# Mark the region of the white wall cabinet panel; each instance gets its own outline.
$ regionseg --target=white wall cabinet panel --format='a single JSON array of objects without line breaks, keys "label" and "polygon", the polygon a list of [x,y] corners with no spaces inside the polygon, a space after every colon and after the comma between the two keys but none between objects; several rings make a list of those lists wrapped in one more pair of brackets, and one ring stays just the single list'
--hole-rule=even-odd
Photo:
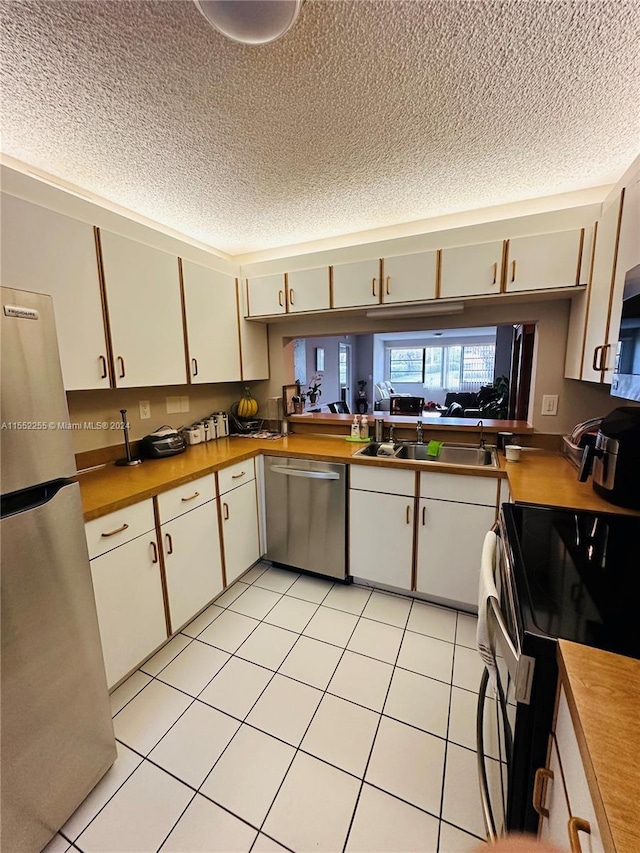
[{"label": "white wall cabinet panel", "polygon": [[447,298],[500,293],[503,245],[503,240],[488,243],[452,248],[443,249],[441,257],[441,274],[440,297]]},{"label": "white wall cabinet panel", "polygon": [[258,514],[257,497],[255,479],[221,496],[222,535],[227,586],[231,583],[260,557],[260,551],[258,529]]},{"label": "white wall cabinet panel", "polygon": [[102,254],[115,368],[115,387],[159,386],[186,383],[184,339],[177,258],[154,248],[106,231],[101,231]]},{"label": "white wall cabinet panel", "polygon": [[189,351],[189,368],[191,382],[195,384],[241,381],[240,341],[238,323],[238,310],[235,278],[183,259],[182,264],[186,322]]},{"label": "white wall cabinet panel", "polygon": [[477,607],[480,559],[484,537],[495,521],[495,507],[456,503],[422,498],[419,503],[418,520],[417,591],[428,595],[462,604],[475,612]]},{"label": "white wall cabinet panel", "polygon": [[107,347],[93,226],[4,193],[2,199],[2,286],[52,295],[65,390],[97,389],[111,387],[107,366]]},{"label": "white wall cabinet panel", "polygon": [[287,279],[288,312],[293,313],[324,310],[329,310],[330,303],[329,267],[288,272]]},{"label": "white wall cabinet panel", "polygon": [[91,560],[91,569],[108,686],[112,687],[160,645],[167,636],[159,557],[155,531],[134,539],[119,547]]},{"label": "white wall cabinet panel", "polygon": [[380,263],[378,259],[333,265],[333,308],[341,308],[361,306],[378,305],[381,299]]},{"label": "white wall cabinet panel", "polygon": [[604,208],[598,224],[592,279],[589,297],[584,343],[584,360],[582,370],[582,379],[597,382],[603,381],[603,371],[599,368],[602,362],[604,346],[608,343],[607,332],[609,321],[609,306],[612,282],[612,275],[616,259],[618,226],[622,200],[619,196],[615,201]]},{"label": "white wall cabinet panel", "polygon": [[362,491],[351,489],[349,496],[350,503],[349,544],[349,571],[352,576],[370,581],[408,590],[411,588],[411,579],[415,501],[413,497]]},{"label": "white wall cabinet panel", "polygon": [[236,279],[236,286],[239,303],[241,307],[239,322],[241,349],[242,381],[252,381],[269,378],[268,326],[260,322],[255,322],[245,319],[248,313],[246,287],[242,285],[240,281]]},{"label": "white wall cabinet panel", "polygon": [[[529,291],[572,286],[587,283],[586,278],[587,265],[582,263],[582,254],[585,234],[583,228],[574,230],[512,239],[508,241],[506,260],[506,292]],[[581,277],[581,270],[586,271]]]},{"label": "white wall cabinet panel", "polygon": [[246,280],[247,294],[247,303],[248,316],[254,317],[261,316],[272,316],[286,313],[286,297],[285,278],[283,273],[251,278]]},{"label": "white wall cabinet panel", "polygon": [[177,631],[212,600],[223,588],[219,530],[218,523],[217,500],[212,500],[162,525],[161,530],[171,627],[172,632]]},{"label": "white wall cabinet panel", "polygon": [[436,298],[436,282],[439,253],[435,251],[385,258],[383,262],[383,303],[388,304],[428,300]]}]

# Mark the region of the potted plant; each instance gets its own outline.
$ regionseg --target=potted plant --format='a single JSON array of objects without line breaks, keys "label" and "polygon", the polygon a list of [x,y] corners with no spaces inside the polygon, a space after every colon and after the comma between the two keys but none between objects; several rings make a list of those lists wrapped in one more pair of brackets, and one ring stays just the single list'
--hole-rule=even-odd
[{"label": "potted plant", "polygon": [[305,393],[310,405],[315,405],[319,396],[321,395],[321,382],[320,377],[315,375],[309,384],[308,390]]}]

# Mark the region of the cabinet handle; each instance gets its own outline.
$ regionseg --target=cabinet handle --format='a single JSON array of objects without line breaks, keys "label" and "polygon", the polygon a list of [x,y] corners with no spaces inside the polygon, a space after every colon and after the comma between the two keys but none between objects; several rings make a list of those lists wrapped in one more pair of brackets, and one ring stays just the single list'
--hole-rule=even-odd
[{"label": "cabinet handle", "polygon": [[496,261],[493,265],[493,277],[492,284],[496,285],[497,281],[497,271],[498,265]]},{"label": "cabinet handle", "polygon": [[101,536],[103,538],[107,538],[117,534],[124,531],[128,529],[129,525],[125,523],[120,527],[107,533],[102,533]]},{"label": "cabinet handle", "polygon": [[611,348],[611,344],[607,344],[602,347],[602,353],[600,361],[600,365],[599,369],[602,371],[606,371],[607,367],[608,353]]},{"label": "cabinet handle", "polygon": [[390,295],[390,283],[391,277],[387,275],[386,280],[385,289],[386,295]]},{"label": "cabinet handle", "polygon": [[223,502],[223,519],[228,521],[229,517],[229,509],[228,504]]},{"label": "cabinet handle", "polygon": [[423,507],[422,510],[422,526],[425,526],[426,524],[426,507]]},{"label": "cabinet handle", "polygon": [[100,355],[98,360],[102,363],[102,368],[101,379],[107,378],[108,373],[107,368],[107,363],[106,359],[104,355]]},{"label": "cabinet handle", "polygon": [[278,302],[280,307],[282,307],[284,306],[283,299],[283,292],[284,291],[280,290],[278,292]]},{"label": "cabinet handle", "polygon": [[512,269],[511,280],[512,284],[515,280],[516,276],[516,260],[512,260]]},{"label": "cabinet handle", "polygon": [[237,479],[245,476],[246,474],[247,473],[243,471],[235,475],[232,475],[232,479]]},{"label": "cabinet handle", "polygon": [[406,509],[406,523],[408,526],[411,522],[411,518],[410,520],[411,514],[411,508],[409,504]]},{"label": "cabinet handle", "polygon": [[186,497],[182,497],[181,500],[183,502],[187,502],[199,497],[200,494],[197,490],[194,494]]},{"label": "cabinet handle", "polygon": [[289,301],[291,305],[294,305],[294,291],[293,289],[289,289]]},{"label": "cabinet handle", "polygon": [[122,356],[118,356],[117,359],[120,364],[120,369],[119,378],[124,378],[126,373],[125,366],[124,358]]},{"label": "cabinet handle", "polygon": [[[605,346],[597,346],[594,350],[592,365],[592,370],[596,371],[603,369],[598,364],[598,354],[601,353]],[[600,363],[601,366],[601,360]]]},{"label": "cabinet handle", "polygon": [[193,376],[197,376],[198,374],[198,365],[197,360],[196,358],[192,358],[192,372]]},{"label": "cabinet handle", "polygon": [[377,281],[375,277],[372,280],[372,295],[375,296],[377,295],[376,289],[376,285]]},{"label": "cabinet handle", "polygon": [[153,552],[152,563],[157,565],[158,561],[158,553],[157,549],[156,542],[152,540],[150,543],[150,547],[152,548]]},{"label": "cabinet handle", "polygon": [[546,786],[547,780],[553,780],[554,776],[553,772],[546,767],[536,769],[533,794],[532,800],[535,811],[542,817],[549,818],[549,811],[544,805],[546,790]]},{"label": "cabinet handle", "polygon": [[590,825],[588,821],[582,818],[573,816],[569,818],[568,825],[568,831],[571,853],[582,853],[582,850],[579,837],[579,832],[591,833]]},{"label": "cabinet handle", "polygon": [[165,539],[167,546],[167,554],[170,555],[173,553],[173,546],[171,534],[167,533],[165,535]]}]

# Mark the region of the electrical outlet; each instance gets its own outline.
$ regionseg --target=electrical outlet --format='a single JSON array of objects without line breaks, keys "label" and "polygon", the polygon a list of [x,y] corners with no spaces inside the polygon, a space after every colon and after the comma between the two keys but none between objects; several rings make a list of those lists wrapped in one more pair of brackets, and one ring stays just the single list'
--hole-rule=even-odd
[{"label": "electrical outlet", "polygon": [[151,418],[151,407],[149,401],[140,401],[139,404],[140,419],[142,420]]},{"label": "electrical outlet", "polygon": [[172,396],[170,397],[166,397],[166,408],[167,414],[175,414],[181,412],[181,398],[176,396]]},{"label": "electrical outlet", "polygon": [[189,396],[185,395],[180,397],[180,412],[184,413],[190,411],[190,405]]},{"label": "electrical outlet", "polygon": [[541,415],[553,416],[557,415],[558,405],[558,395],[543,395],[542,400],[542,408]]}]

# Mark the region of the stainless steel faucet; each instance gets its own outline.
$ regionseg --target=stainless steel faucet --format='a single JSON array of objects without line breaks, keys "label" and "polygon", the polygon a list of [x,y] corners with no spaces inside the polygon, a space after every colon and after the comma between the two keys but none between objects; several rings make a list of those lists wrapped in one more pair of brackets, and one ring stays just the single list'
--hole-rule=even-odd
[{"label": "stainless steel faucet", "polygon": [[479,448],[483,449],[485,448],[484,429],[483,421],[479,420],[476,425],[480,427],[481,428],[480,435]]},{"label": "stainless steel faucet", "polygon": [[388,441],[392,443],[394,442],[394,425],[390,423],[389,428],[389,432]]},{"label": "stainless steel faucet", "polygon": [[423,423],[422,419],[418,419],[416,427],[417,437],[417,442],[422,445],[423,442]]}]

